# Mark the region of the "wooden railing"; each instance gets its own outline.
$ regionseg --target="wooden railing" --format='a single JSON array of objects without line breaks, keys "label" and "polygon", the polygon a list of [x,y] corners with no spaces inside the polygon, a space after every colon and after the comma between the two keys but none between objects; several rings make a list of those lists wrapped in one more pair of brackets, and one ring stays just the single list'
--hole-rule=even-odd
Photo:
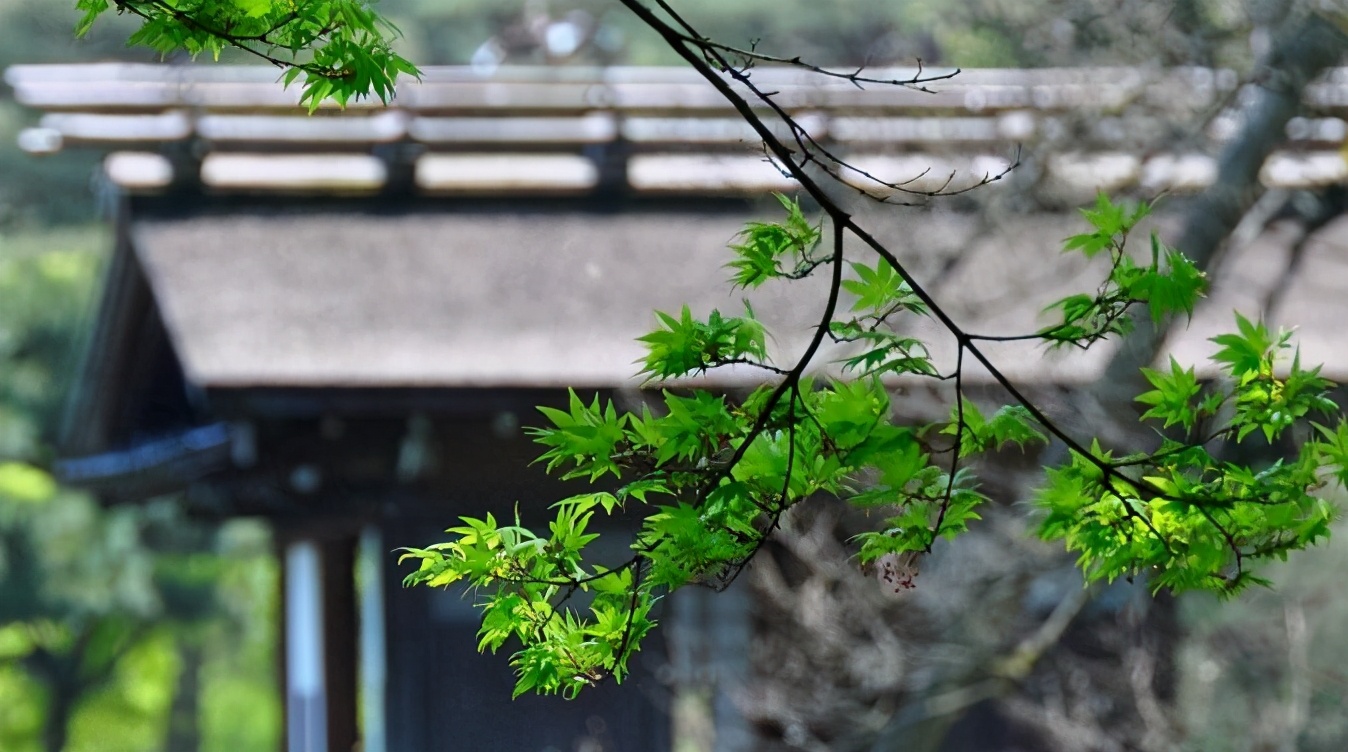
[{"label": "wooden railing", "polygon": [[[657,68],[504,68],[485,78],[466,68],[431,68],[420,81],[404,80],[392,105],[363,101],[341,110],[326,105],[311,117],[299,105],[299,89],[280,86],[276,69],[222,66],[97,64],[11,67],[5,77],[19,103],[45,112],[38,125],[21,133],[20,146],[36,154],[76,147],[108,150],[108,176],[130,191],[156,191],[187,182],[218,191],[379,191],[389,185],[396,163],[410,163],[415,190],[433,193],[583,193],[616,186],[634,192],[748,193],[792,187],[762,156],[753,133],[714,89],[690,70]],[[953,172],[970,183],[1004,167],[1021,146],[1037,156],[1047,180],[1066,190],[1195,190],[1212,180],[1215,148],[1238,129],[1239,82],[1233,72],[1195,68],[1142,70],[1129,68],[972,70],[930,85],[934,94],[893,86],[866,86],[793,69],[755,69],[752,79],[817,139],[860,167],[887,179],[902,180],[925,172],[911,187],[933,187]],[[1348,109],[1348,69],[1334,71],[1306,90],[1306,105],[1316,116],[1291,123],[1286,148],[1269,160],[1263,177],[1267,184],[1302,187],[1348,180],[1340,152]],[[1134,131],[1138,123],[1164,123],[1194,132],[1189,139],[1143,146]],[[874,70],[870,77],[908,79],[916,70]]]}]

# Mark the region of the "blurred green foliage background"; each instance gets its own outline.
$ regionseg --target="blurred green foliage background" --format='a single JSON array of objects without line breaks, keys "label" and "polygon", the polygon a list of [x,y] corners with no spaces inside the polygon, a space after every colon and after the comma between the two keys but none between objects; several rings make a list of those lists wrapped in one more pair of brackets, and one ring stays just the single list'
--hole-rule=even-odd
[{"label": "blurred green foliage background", "polygon": [[268,532],[258,523],[236,522],[221,526],[183,518],[171,497],[141,506],[106,510],[86,494],[57,487],[40,467],[45,464],[109,239],[105,227],[87,223],[0,230],[0,750],[273,750],[280,731],[274,648],[276,574]]}]

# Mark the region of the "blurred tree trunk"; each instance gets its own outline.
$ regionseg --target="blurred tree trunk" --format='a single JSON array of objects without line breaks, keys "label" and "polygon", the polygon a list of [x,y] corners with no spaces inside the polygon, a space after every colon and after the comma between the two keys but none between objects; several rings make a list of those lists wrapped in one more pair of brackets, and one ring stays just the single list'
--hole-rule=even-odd
[{"label": "blurred tree trunk", "polygon": [[[1336,64],[1348,49],[1348,37],[1320,13],[1295,14],[1276,32],[1274,45],[1259,68],[1257,100],[1245,111],[1243,128],[1220,154],[1216,181],[1198,196],[1184,216],[1183,227],[1173,244],[1204,270],[1211,268],[1226,241],[1264,190],[1258,175],[1269,155],[1284,141],[1288,122],[1300,111],[1306,85],[1326,69]],[[1133,398],[1147,387],[1139,368],[1153,364],[1169,330],[1153,327],[1144,308],[1134,312],[1135,330],[1122,342],[1120,350],[1110,362],[1097,395],[1106,411],[1116,416],[1138,414]]]},{"label": "blurred tree trunk", "polygon": [[200,748],[200,674],[204,659],[203,646],[191,635],[178,641],[178,651],[181,664],[170,709],[167,748],[168,752],[194,752]]},{"label": "blurred tree trunk", "polygon": [[42,735],[43,747],[49,752],[62,752],[68,742],[70,722],[81,700],[107,685],[114,676],[115,668],[126,652],[144,636],[145,625],[123,620],[99,618],[81,625],[69,625],[72,632],[68,646],[63,641],[59,649],[46,646],[38,647],[22,659],[22,664],[25,670],[47,688],[48,700],[43,720]]},{"label": "blurred tree trunk", "polygon": [[24,659],[25,669],[47,687],[47,700],[42,725],[42,747],[49,752],[63,752],[68,740],[69,724],[77,703],[87,688],[79,673],[79,666],[87,636],[87,632],[77,639],[69,652],[58,653],[46,648],[39,648]]},{"label": "blurred tree trunk", "polygon": [[70,720],[79,691],[66,683],[53,682],[48,685],[50,693],[43,722],[43,748],[49,752],[62,752],[66,745]]}]

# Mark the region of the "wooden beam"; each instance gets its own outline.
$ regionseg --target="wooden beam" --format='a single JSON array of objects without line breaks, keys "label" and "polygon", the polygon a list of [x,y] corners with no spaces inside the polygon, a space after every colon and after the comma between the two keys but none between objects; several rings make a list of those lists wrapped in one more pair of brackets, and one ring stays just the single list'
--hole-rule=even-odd
[{"label": "wooden beam", "polygon": [[1279,151],[1270,155],[1260,170],[1259,179],[1263,186],[1296,189],[1311,189],[1348,183],[1348,165],[1341,151],[1298,153]]},{"label": "wooden beam", "polygon": [[172,109],[154,114],[129,114],[55,113],[44,115],[39,126],[59,132],[66,144],[121,142],[153,142],[176,141],[188,138],[193,131],[191,118],[181,109]]},{"label": "wooden beam", "polygon": [[383,161],[373,156],[356,154],[286,154],[213,153],[206,156],[201,165],[201,181],[207,188],[233,191],[350,193],[375,192],[381,189],[387,180],[387,168]]},{"label": "wooden beam", "polygon": [[1034,135],[1036,128],[1036,117],[1031,111],[1018,110],[996,117],[838,117],[829,120],[829,134],[836,142],[850,144],[927,144],[1010,143],[1026,140]]},{"label": "wooden beam", "polygon": [[417,117],[409,124],[408,133],[411,138],[422,143],[459,146],[490,144],[591,144],[612,142],[619,132],[614,116],[609,113],[589,113],[576,117]]},{"label": "wooden beam", "polygon": [[375,114],[359,116],[260,115],[256,114],[236,115],[203,115],[196,121],[196,132],[203,138],[214,143],[262,143],[296,145],[311,144],[325,146],[340,144],[356,147],[398,141],[406,137],[408,116],[401,110],[390,110]]},{"label": "wooden beam", "polygon": [[[752,128],[741,118],[715,117],[677,117],[633,116],[622,120],[622,138],[637,144],[658,144],[729,145],[758,144],[760,140]],[[830,122],[822,113],[807,112],[797,115],[797,124],[816,139],[823,139],[829,135]],[[773,120],[767,124],[779,138],[794,140],[794,135],[786,124]]]},{"label": "wooden beam", "polygon": [[640,192],[659,193],[686,193],[739,195],[792,190],[797,187],[795,182],[760,156],[746,155],[695,155],[667,154],[663,155],[634,155],[628,163],[628,182],[633,189]]},{"label": "wooden beam", "polygon": [[419,189],[433,193],[535,193],[560,194],[589,192],[598,186],[600,172],[593,161],[577,155],[543,154],[429,154],[418,159],[415,168],[415,183]]},{"label": "wooden beam", "polygon": [[175,175],[175,170],[170,160],[162,155],[151,152],[131,152],[119,151],[109,154],[105,159],[103,165],[104,174],[116,186],[135,193],[149,193],[161,191],[172,185]]},{"label": "wooden beam", "polygon": [[1338,117],[1312,118],[1297,117],[1290,120],[1286,129],[1289,140],[1297,146],[1336,146],[1344,144],[1348,137],[1348,122]]},{"label": "wooden beam", "polygon": [[1211,184],[1216,179],[1217,167],[1216,159],[1206,154],[1190,153],[1186,154],[1160,154],[1147,159],[1141,170],[1139,181],[1143,189],[1153,194],[1166,190],[1182,193],[1190,193],[1199,191]]}]

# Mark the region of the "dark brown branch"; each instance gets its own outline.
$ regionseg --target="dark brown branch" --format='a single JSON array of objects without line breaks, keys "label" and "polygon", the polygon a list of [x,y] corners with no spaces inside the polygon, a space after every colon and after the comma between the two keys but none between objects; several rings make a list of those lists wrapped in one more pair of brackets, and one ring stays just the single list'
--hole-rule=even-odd
[{"label": "dark brown branch", "polygon": [[761,53],[753,49],[745,49],[725,44],[703,37],[698,37],[684,35],[683,39],[688,43],[701,47],[712,49],[741,58],[747,62],[762,62],[789,66],[813,72],[823,76],[842,80],[861,88],[866,84],[903,87],[926,93],[934,93],[925,84],[953,79],[963,71],[957,68],[950,72],[938,74],[924,75],[924,67],[921,59],[917,59],[917,71],[912,77],[884,79],[861,75],[867,66],[863,66],[851,73],[847,73],[815,65],[804,60],[799,56],[789,58]]},{"label": "dark brown branch", "polygon": [[951,502],[955,487],[955,479],[961,457],[963,439],[967,428],[964,417],[964,401],[962,381],[964,346],[958,345],[957,362],[955,372],[956,430],[946,489],[938,513],[937,519],[931,530],[931,536],[923,552],[930,553],[939,537],[940,531]]},{"label": "dark brown branch", "polygon": [[[997,383],[1046,431],[1099,470],[1108,482],[1121,481],[1158,499],[1170,496],[1150,483],[1125,476],[1107,460],[1097,456],[1053,421],[1006,376],[937,302],[931,294],[911,276],[893,252],[857,223],[804,168],[805,159],[797,163],[795,153],[782,142],[744,98],[717,71],[717,66],[733,80],[748,90],[784,121],[793,122],[790,115],[755,85],[744,72],[736,69],[714,49],[699,48],[701,56],[689,49],[685,37],[659,18],[638,0],[619,0],[665,40],[669,45],[723,95],[762,139],[769,154],[779,161],[834,222],[836,231],[849,230],[907,281],[914,292],[940,324],[954,335],[958,345],[983,366]],[[815,344],[791,372],[801,373],[817,347],[819,336],[816,332]],[[662,0],[655,1],[687,30],[692,28]],[[1169,543],[1145,517],[1141,516],[1146,526],[1169,551]],[[790,377],[777,388],[770,404],[775,404],[785,390]],[[741,459],[747,447],[743,444],[731,464]],[[766,423],[766,411],[759,419],[759,424]],[[841,270],[835,266],[835,279]],[[762,431],[757,423],[753,432]]]}]

